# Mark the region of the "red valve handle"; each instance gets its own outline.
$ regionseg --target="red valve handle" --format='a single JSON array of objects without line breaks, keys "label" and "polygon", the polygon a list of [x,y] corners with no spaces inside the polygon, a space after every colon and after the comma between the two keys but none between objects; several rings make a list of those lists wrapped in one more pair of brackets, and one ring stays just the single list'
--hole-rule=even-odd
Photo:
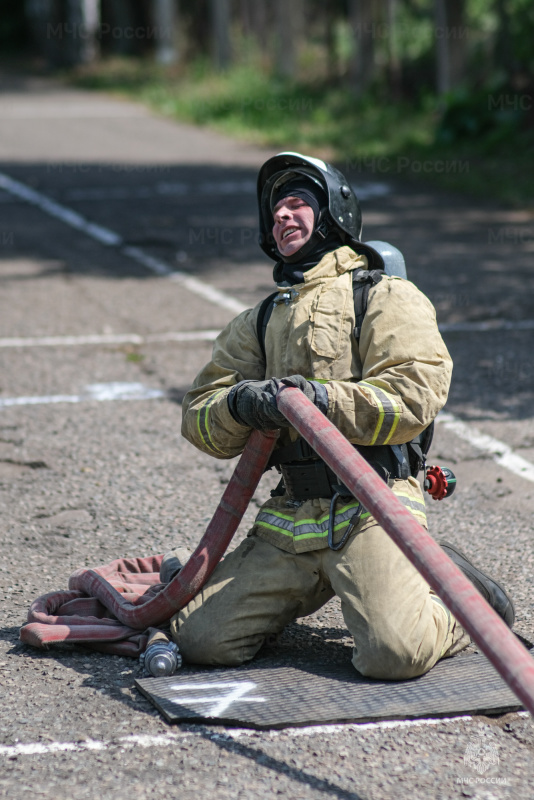
[{"label": "red valve handle", "polygon": [[436,465],[428,468],[424,483],[425,490],[432,496],[434,500],[440,500],[447,496],[448,486],[448,480],[442,468]]}]

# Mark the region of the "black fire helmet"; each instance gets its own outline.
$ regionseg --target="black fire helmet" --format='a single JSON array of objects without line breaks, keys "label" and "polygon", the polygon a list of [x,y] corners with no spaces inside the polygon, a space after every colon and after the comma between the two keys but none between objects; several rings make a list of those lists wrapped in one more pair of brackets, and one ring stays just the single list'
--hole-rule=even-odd
[{"label": "black fire helmet", "polygon": [[361,242],[362,220],[359,202],[350,185],[341,172],[331,165],[320,159],[293,152],[282,152],[266,161],[259,171],[257,186],[260,231],[259,242],[262,249],[273,260],[278,261],[280,257],[272,232],[274,222],[272,212],[273,193],[279,191],[281,184],[300,175],[305,176],[319,185],[325,193],[328,203],[319,216],[312,238],[316,240],[324,239],[331,230],[337,230],[343,243],[349,246],[358,253],[367,256],[369,269],[384,269],[384,263],[380,254],[373,248]]}]

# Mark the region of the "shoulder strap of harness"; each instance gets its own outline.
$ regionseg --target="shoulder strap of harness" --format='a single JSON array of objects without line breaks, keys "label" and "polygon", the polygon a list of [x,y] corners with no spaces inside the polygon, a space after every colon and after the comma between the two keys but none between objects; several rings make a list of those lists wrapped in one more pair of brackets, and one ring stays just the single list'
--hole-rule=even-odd
[{"label": "shoulder strap of harness", "polygon": [[266,352],[265,348],[266,330],[273,308],[274,298],[280,293],[276,291],[262,301],[258,315],[256,329],[258,341],[261,349],[264,361],[266,360]]},{"label": "shoulder strap of harness", "polygon": [[426,467],[426,459],[433,439],[434,429],[434,421],[432,421],[419,435],[407,443],[408,455],[411,474],[417,476],[418,472]]},{"label": "shoulder strap of harness", "polygon": [[360,339],[362,323],[367,310],[369,290],[381,280],[384,274],[382,270],[371,270],[358,269],[352,272],[353,291],[355,314],[355,322],[354,335],[357,341]]}]

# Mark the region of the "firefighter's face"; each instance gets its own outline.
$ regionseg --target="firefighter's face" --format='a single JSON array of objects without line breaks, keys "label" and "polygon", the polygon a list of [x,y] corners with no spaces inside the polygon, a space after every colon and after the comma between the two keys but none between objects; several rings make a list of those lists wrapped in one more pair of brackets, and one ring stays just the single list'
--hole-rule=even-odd
[{"label": "firefighter's face", "polygon": [[272,232],[278,249],[282,256],[290,256],[297,252],[309,239],[313,232],[315,222],[313,209],[301,198],[288,196],[280,200],[273,209],[274,226]]}]

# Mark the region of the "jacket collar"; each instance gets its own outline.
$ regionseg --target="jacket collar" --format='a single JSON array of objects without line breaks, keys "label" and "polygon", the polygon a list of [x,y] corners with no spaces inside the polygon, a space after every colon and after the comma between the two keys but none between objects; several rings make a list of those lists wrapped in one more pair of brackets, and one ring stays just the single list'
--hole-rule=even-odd
[{"label": "jacket collar", "polygon": [[313,267],[304,273],[303,285],[309,284],[323,279],[336,277],[347,272],[360,268],[367,269],[368,264],[366,256],[357,254],[349,246],[342,246],[327,254]]}]

